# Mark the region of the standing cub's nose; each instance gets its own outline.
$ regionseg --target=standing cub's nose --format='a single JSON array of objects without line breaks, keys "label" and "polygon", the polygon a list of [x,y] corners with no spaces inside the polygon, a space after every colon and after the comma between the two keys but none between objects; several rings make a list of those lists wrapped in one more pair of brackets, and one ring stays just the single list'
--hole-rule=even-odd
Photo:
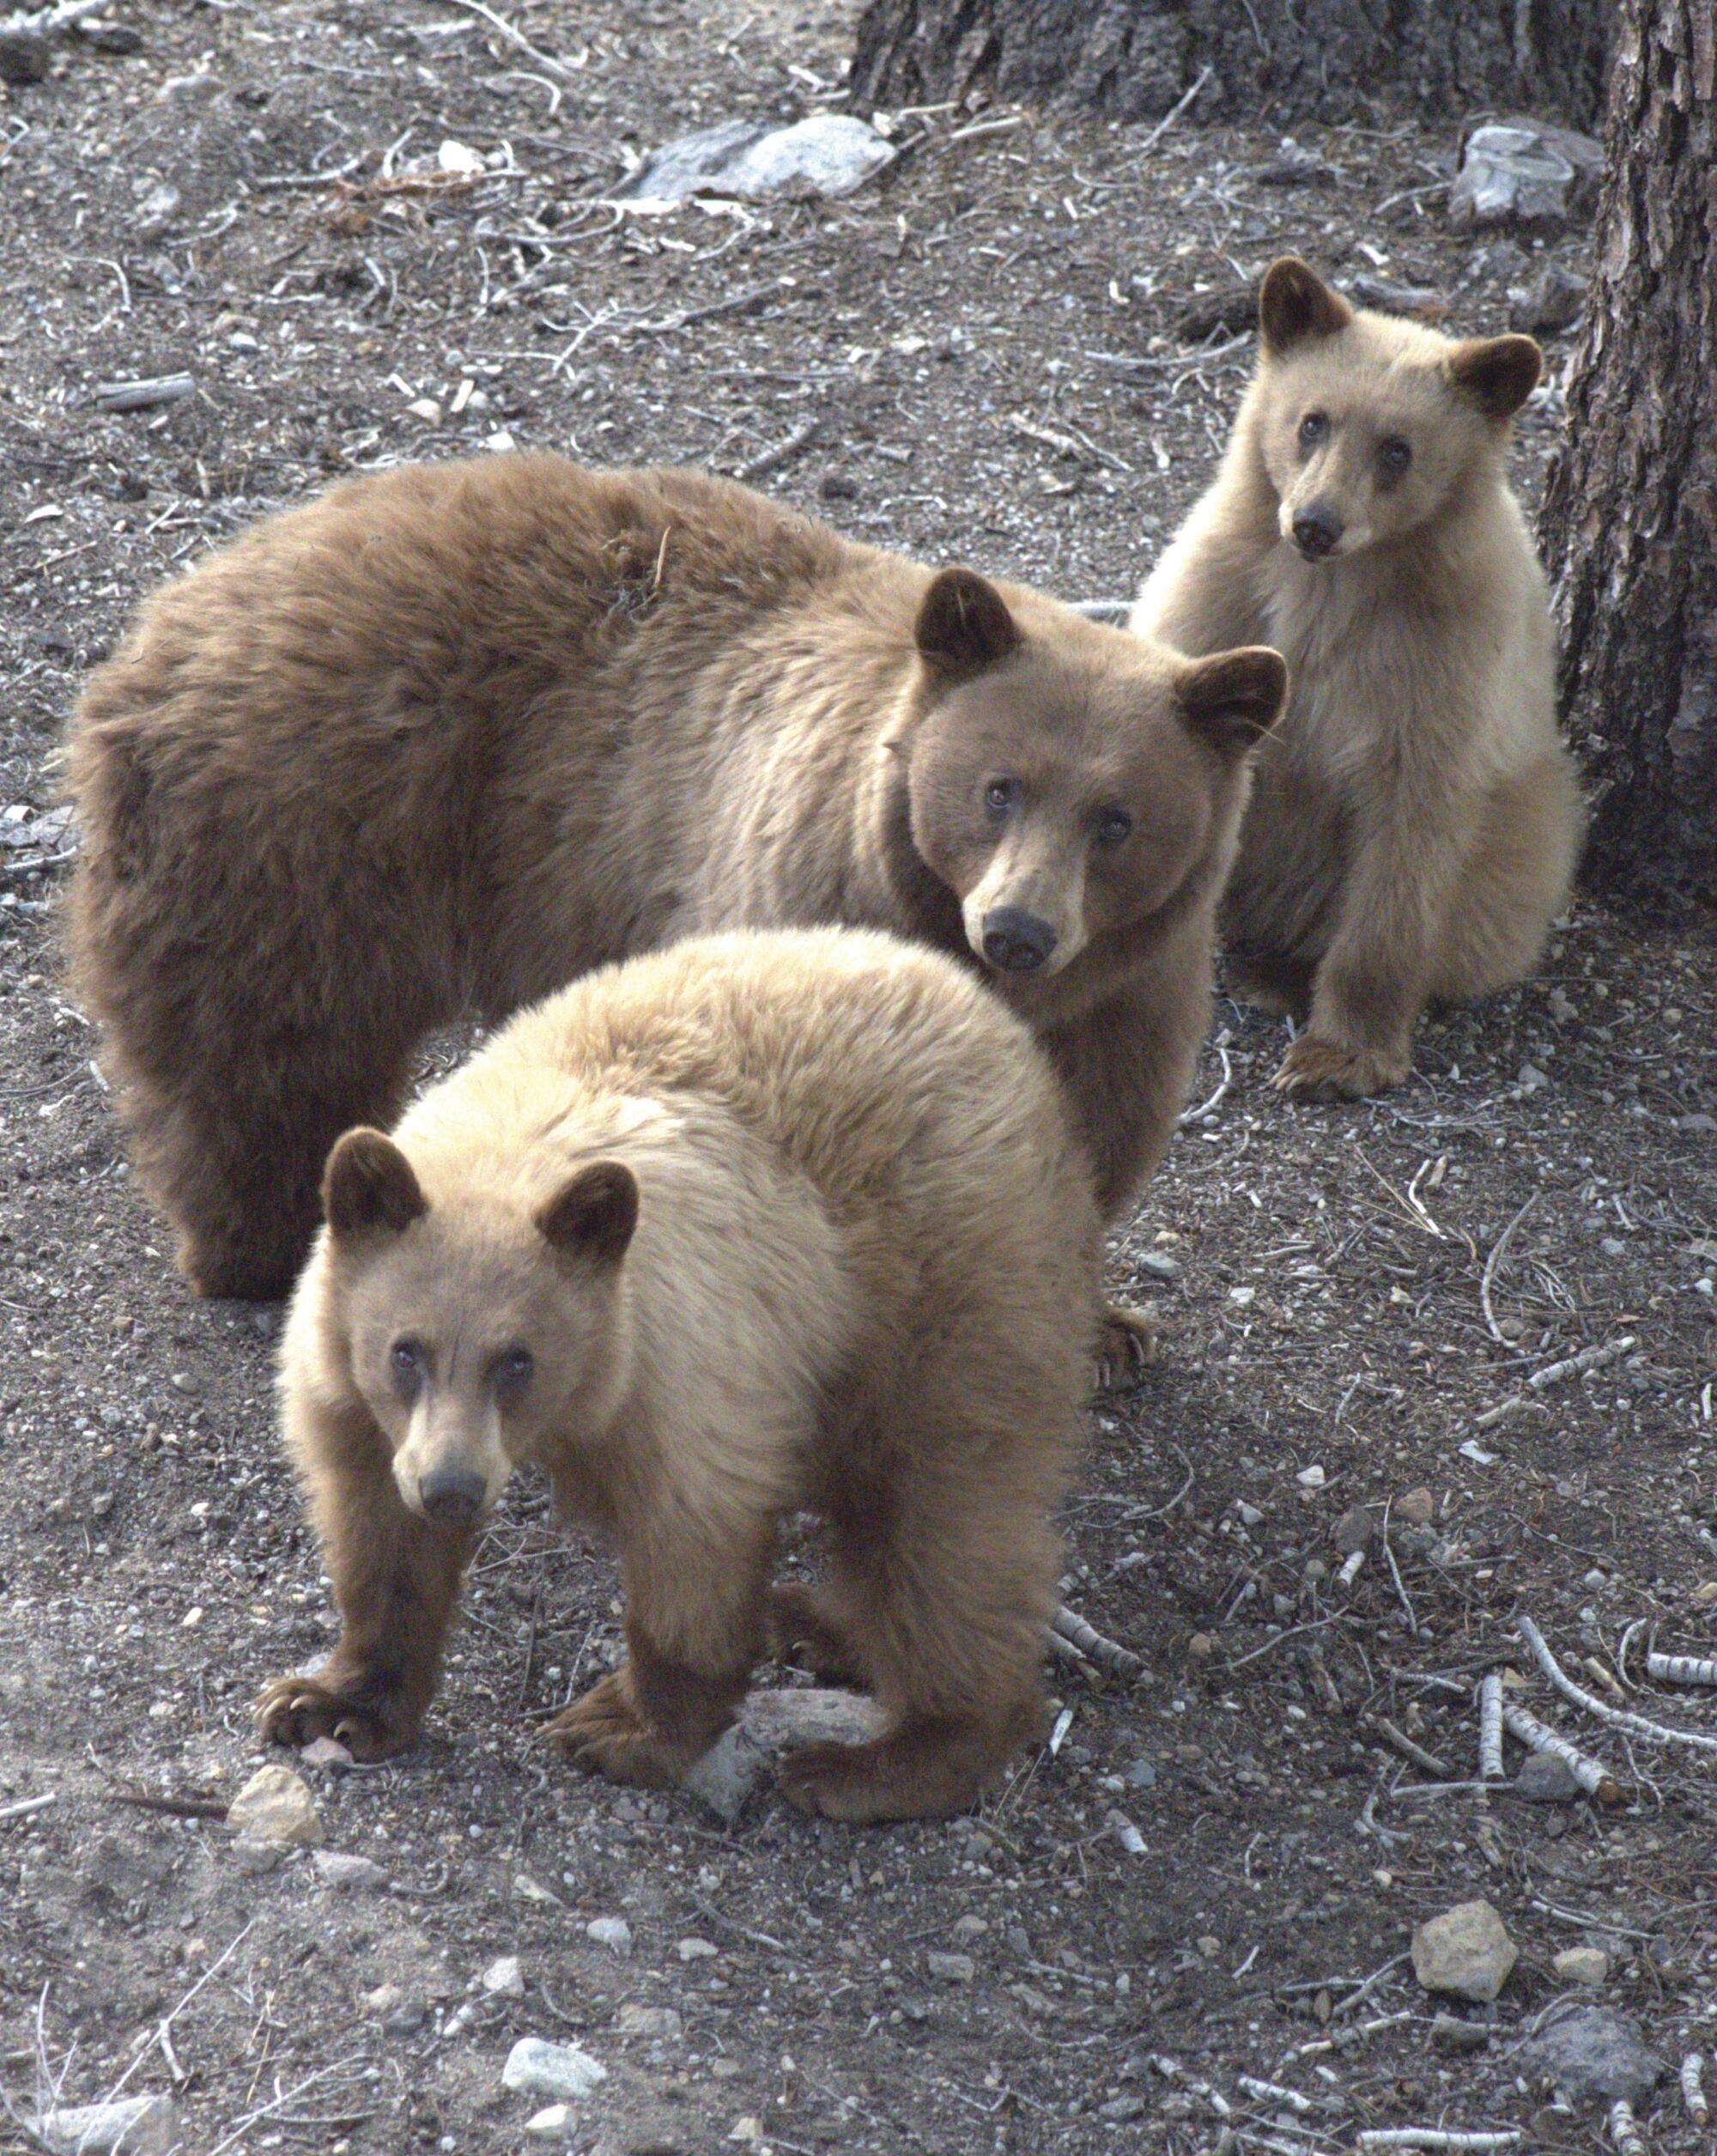
[{"label": "standing cub's nose", "polygon": [[450,1527],[466,1526],[475,1520],[482,1509],[487,1492],[484,1477],[469,1469],[444,1467],[431,1471],[419,1480],[419,1497],[425,1513],[434,1523]]},{"label": "standing cub's nose", "polygon": [[1294,539],[1302,556],[1308,559],[1319,559],[1329,554],[1341,537],[1344,527],[1332,511],[1318,503],[1295,515],[1292,527]]},{"label": "standing cub's nose", "polygon": [[1058,940],[1057,931],[1044,920],[1015,907],[1002,907],[986,914],[983,923],[983,950],[987,961],[1000,970],[1027,972],[1041,967],[1053,953]]}]

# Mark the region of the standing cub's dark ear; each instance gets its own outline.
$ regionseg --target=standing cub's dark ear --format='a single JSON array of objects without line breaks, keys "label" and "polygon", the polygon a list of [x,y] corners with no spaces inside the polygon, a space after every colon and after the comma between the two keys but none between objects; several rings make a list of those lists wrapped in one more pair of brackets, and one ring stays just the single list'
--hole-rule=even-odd
[{"label": "standing cub's dark ear", "polygon": [[622,1162],[604,1159],[579,1170],[536,1215],[536,1224],[559,1257],[584,1257],[605,1264],[616,1264],[627,1250],[637,1224],[640,1191],[634,1173]]},{"label": "standing cub's dark ear", "polygon": [[1531,337],[1522,335],[1509,335],[1459,343],[1449,361],[1449,374],[1456,386],[1472,397],[1487,416],[1498,420],[1508,418],[1519,410],[1539,382],[1543,363],[1542,350]]},{"label": "standing cub's dark ear", "polygon": [[331,1231],[337,1241],[400,1233],[429,1210],[414,1170],[403,1152],[384,1133],[359,1127],[344,1133],[333,1148],[325,1170],[322,1190],[324,1213]]},{"label": "standing cub's dark ear", "polygon": [[926,591],[917,617],[913,637],[919,654],[932,671],[955,680],[974,675],[1009,655],[1021,643],[1020,633],[1000,592],[979,574],[962,567],[938,571]]},{"label": "standing cub's dark ear", "polygon": [[1283,657],[1269,647],[1242,647],[1189,663],[1177,689],[1187,726],[1228,761],[1244,756],[1273,726],[1285,704],[1289,674]]},{"label": "standing cub's dark ear", "polygon": [[1278,258],[1266,272],[1260,292],[1259,325],[1265,351],[1279,357],[1303,341],[1332,335],[1353,322],[1353,311],[1347,301],[1320,279],[1304,262],[1292,256]]}]

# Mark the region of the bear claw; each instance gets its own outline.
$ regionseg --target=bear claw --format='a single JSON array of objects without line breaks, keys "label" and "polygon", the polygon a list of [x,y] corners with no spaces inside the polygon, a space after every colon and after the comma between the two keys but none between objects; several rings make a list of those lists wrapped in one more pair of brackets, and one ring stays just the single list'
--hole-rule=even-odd
[{"label": "bear claw", "polygon": [[414,1732],[401,1732],[382,1715],[361,1705],[348,1695],[323,1685],[312,1679],[291,1676],[275,1680],[263,1693],[253,1711],[254,1723],[264,1740],[300,1749],[321,1737],[331,1737],[346,1746],[355,1759],[368,1762],[389,1757],[408,1747]]},{"label": "bear claw", "polygon": [[1392,1088],[1404,1081],[1411,1066],[1410,1057],[1397,1052],[1344,1046],[1309,1031],[1295,1041],[1271,1081],[1276,1090],[1291,1097],[1328,1099],[1338,1098],[1360,1099]]}]

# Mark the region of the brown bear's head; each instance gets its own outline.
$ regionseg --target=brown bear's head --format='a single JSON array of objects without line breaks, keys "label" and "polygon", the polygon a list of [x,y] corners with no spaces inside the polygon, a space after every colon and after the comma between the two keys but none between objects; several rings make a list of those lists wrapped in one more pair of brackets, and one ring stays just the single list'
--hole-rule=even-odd
[{"label": "brown bear's head", "polygon": [[922,604],[915,631],[923,680],[891,750],[905,769],[904,808],[913,852],[957,902],[966,943],[1016,1000],[1071,966],[1094,945],[1161,914],[1182,891],[1222,874],[1246,792],[1247,754],[1278,715],[1286,693],[1286,666],[1274,651],[1249,647],[1192,662],[1150,641],[1090,622],[1031,592],[1002,591],[968,569],[946,569],[933,579]]},{"label": "brown bear's head", "polygon": [[1493,469],[1512,417],[1539,380],[1543,355],[1531,337],[1515,335],[1459,342],[1411,321],[1356,309],[1291,256],[1275,262],[1264,280],[1260,301],[1261,359],[1246,416],[1279,504],[1280,536],[1308,560],[1348,557],[1373,545],[1402,540],[1436,516],[1478,470]]},{"label": "brown bear's head", "polygon": [[469,1529],[495,1503],[515,1467],[570,1424],[603,1423],[622,1384],[616,1310],[640,1203],[636,1178],[621,1161],[597,1160],[579,1168],[549,1200],[531,1208],[468,1191],[432,1206],[404,1151],[379,1131],[350,1130],[331,1151],[323,1182],[328,1254],[337,1285],[354,1382],[393,1448],[393,1478],[411,1511],[451,1529]]}]

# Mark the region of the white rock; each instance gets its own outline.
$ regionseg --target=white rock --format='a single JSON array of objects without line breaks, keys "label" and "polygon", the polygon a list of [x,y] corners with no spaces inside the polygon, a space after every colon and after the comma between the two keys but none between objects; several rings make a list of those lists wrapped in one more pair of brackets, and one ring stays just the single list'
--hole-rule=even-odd
[{"label": "white rock", "polygon": [[428,396],[411,400],[405,408],[408,413],[431,425],[439,425],[443,416],[441,404],[435,399]]},{"label": "white rock", "polygon": [[561,1908],[566,1906],[561,1898],[527,1874],[520,1874],[514,1877],[512,1890],[515,1898],[537,1904]]},{"label": "white rock", "polygon": [[1451,191],[1448,211],[1451,227],[1458,232],[1513,222],[1556,226],[1564,222],[1594,194],[1602,171],[1603,149],[1594,139],[1526,117],[1512,115],[1475,130],[1466,143],[1461,166]]},{"label": "white rock", "polygon": [[228,1824],[244,1837],[288,1846],[318,1844],[323,1838],[319,1812],[308,1786],[299,1775],[283,1765],[271,1764],[258,1770],[234,1799],[228,1813]]},{"label": "white rock", "polygon": [[1601,1986],[1606,1982],[1610,1970],[1609,1956],[1601,1949],[1589,1946],[1574,1946],[1560,1951],[1554,1956],[1552,1965],[1555,1975],[1564,1983],[1595,1987]]},{"label": "white rock", "polygon": [[596,1943],[608,1947],[619,1955],[629,1954],[632,1944],[632,1931],[625,1919],[615,1916],[604,1916],[593,1919],[585,1925],[585,1934]]},{"label": "white rock", "polygon": [[578,2046],[526,2037],[514,2044],[502,2070],[504,2086],[516,2092],[572,2102],[582,2100],[608,2077],[606,2067]]},{"label": "white rock", "polygon": [[788,126],[770,130],[752,123],[732,122],[670,142],[648,159],[628,191],[635,197],[654,201],[679,201],[702,191],[754,200],[788,191],[839,197],[852,191],[895,158],[895,153],[877,131],[852,115],[820,113]]},{"label": "white rock", "polygon": [[524,2130],[528,2135],[546,2140],[562,2139],[569,2134],[574,2116],[567,2104],[556,2103],[536,2113],[526,2122]]},{"label": "white rock", "polygon": [[524,1995],[525,1985],[519,1958],[514,1956],[506,1956],[496,1959],[483,1971],[481,1981],[483,1990],[487,1995],[518,1997]]},{"label": "white rock", "polygon": [[484,160],[479,153],[456,139],[449,138],[440,143],[437,160],[440,169],[447,173],[464,176],[472,176],[483,173],[486,168]]},{"label": "white rock", "polygon": [[180,2143],[178,2112],[172,2098],[162,2093],[49,2111],[34,2123],[37,2135],[57,2156],[166,2156]]},{"label": "white rock", "polygon": [[299,1755],[301,1764],[337,1770],[348,1769],[354,1764],[354,1756],[347,1746],[331,1736],[320,1736],[302,1748]]},{"label": "white rock", "polygon": [[1516,1949],[1497,1911],[1487,1902],[1477,1899],[1457,1905],[1420,1925],[1412,1934],[1411,1950],[1415,1975],[1425,1990],[1452,1993],[1480,2003],[1495,2002],[1517,1959]]},{"label": "white rock", "polygon": [[335,1889],[383,1888],[387,1885],[387,1875],[382,1868],[368,1858],[354,1854],[318,1849],[312,1856],[316,1870],[324,1883]]},{"label": "white rock", "polygon": [[717,1958],[720,1951],[716,1945],[701,1938],[694,1936],[681,1940],[676,1949],[679,1959],[685,1964]]},{"label": "white rock", "polygon": [[678,2041],[683,2035],[683,2023],[681,2015],[673,2008],[632,2003],[622,2007],[616,2021],[619,2034]]}]

